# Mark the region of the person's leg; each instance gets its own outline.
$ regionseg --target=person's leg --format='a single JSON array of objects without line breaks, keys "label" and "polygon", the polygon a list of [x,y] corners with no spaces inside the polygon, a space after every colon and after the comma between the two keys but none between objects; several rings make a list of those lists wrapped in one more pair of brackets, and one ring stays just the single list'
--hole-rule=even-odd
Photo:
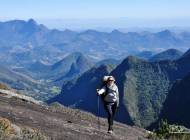
[{"label": "person's leg", "polygon": [[113,103],[115,104],[112,104],[111,108],[112,112],[112,121],[111,130],[113,130],[113,122],[114,118],[117,108],[117,103]]},{"label": "person's leg", "polygon": [[113,117],[114,117],[117,110],[117,103],[115,103],[112,105],[112,109]]},{"label": "person's leg", "polygon": [[108,126],[108,131],[114,129],[112,128],[113,122],[113,115],[112,108],[112,104],[108,103],[107,105],[106,103],[106,108],[108,115],[108,122],[109,128]]}]

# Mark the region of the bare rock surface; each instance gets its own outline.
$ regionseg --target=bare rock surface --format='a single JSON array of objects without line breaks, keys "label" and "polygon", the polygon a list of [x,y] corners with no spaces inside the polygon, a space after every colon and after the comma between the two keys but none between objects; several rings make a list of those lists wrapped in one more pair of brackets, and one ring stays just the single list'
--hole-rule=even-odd
[{"label": "bare rock surface", "polygon": [[144,140],[146,136],[146,130],[137,127],[129,126],[119,123],[115,122],[114,129],[114,134],[111,135],[107,133],[107,120],[100,117],[100,123],[98,123],[98,118],[90,113],[79,111],[81,110],[72,109],[55,104],[51,106],[43,105],[39,104],[35,104],[35,102],[30,102],[21,98],[14,96],[8,98],[5,94],[0,94],[0,116],[8,119],[15,125],[20,127],[24,127],[33,128],[39,130],[42,134],[46,136],[52,140]]}]

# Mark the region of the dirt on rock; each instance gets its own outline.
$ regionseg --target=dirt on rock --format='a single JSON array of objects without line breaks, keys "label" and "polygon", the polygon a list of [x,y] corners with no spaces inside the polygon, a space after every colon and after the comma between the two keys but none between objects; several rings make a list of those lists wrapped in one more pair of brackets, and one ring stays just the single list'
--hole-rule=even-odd
[{"label": "dirt on rock", "polygon": [[51,140],[145,140],[146,134],[146,130],[136,127],[134,127],[115,122],[114,127],[114,134],[111,135],[107,133],[107,120],[100,117],[100,126],[97,117],[89,113],[84,112],[79,110],[67,108],[68,107],[62,107],[58,105],[46,106],[48,105],[39,105],[29,102],[14,97],[12,98],[8,98],[0,94],[0,116],[8,119],[14,124],[20,127],[24,127],[33,128],[39,130],[42,134],[46,136]]}]

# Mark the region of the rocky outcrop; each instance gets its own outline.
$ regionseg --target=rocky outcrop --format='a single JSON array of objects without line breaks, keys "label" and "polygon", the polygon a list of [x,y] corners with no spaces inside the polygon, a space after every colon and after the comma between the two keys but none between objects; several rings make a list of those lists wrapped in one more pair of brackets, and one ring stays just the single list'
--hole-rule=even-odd
[{"label": "rocky outcrop", "polygon": [[23,100],[20,98],[13,98],[15,97],[8,98],[2,94],[0,94],[0,116],[9,120],[15,125],[21,128],[25,127],[33,129],[34,128],[37,130],[48,139],[61,140],[98,140],[106,140],[110,139],[117,140],[119,139],[124,140],[140,140],[138,139],[144,140],[146,136],[146,131],[140,128],[129,126],[119,123],[115,123],[114,128],[114,135],[107,134],[107,120],[100,118],[100,130],[98,124],[98,118],[95,116],[89,113],[82,112],[78,110],[72,109],[56,104],[50,106],[44,105],[40,105]]}]

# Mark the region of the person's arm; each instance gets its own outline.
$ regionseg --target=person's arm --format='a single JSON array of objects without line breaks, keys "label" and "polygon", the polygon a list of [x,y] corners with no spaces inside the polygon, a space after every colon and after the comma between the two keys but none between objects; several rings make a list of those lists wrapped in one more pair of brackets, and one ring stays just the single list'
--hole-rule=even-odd
[{"label": "person's arm", "polygon": [[97,89],[97,93],[98,95],[102,95],[106,90],[104,86],[103,88],[99,89]]},{"label": "person's arm", "polygon": [[119,107],[119,91],[117,86],[116,90],[117,100],[117,107]]}]

